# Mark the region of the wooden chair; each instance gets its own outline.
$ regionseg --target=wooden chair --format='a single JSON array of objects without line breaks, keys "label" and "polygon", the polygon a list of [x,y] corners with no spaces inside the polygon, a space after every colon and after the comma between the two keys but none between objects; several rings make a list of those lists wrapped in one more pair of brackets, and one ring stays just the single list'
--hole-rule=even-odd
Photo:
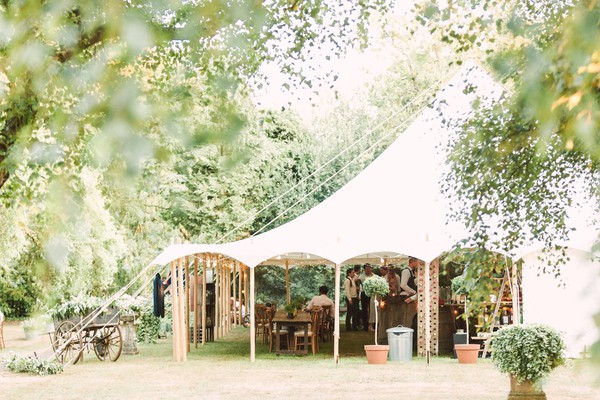
[{"label": "wooden chair", "polygon": [[332,306],[322,306],[322,312],[320,325],[319,329],[318,334],[320,338],[323,342],[327,342],[332,337],[333,329],[333,324],[334,326],[333,320],[331,316],[332,310]]},{"label": "wooden chair", "polygon": [[262,335],[262,343],[266,344],[267,337],[269,333],[268,325],[267,308],[266,306],[258,303],[255,307],[255,332],[256,338]]},{"label": "wooden chair", "polygon": [[[276,339],[277,332],[275,324],[272,320],[276,311],[273,307],[267,314],[268,319],[269,341],[269,351],[272,352]],[[288,351],[290,347],[290,342],[289,331],[280,327],[279,332],[280,339],[280,343],[285,343]]]},{"label": "wooden chair", "polygon": [[[311,311],[311,323],[307,334],[309,339],[307,345],[312,347],[312,352],[314,356],[318,351],[318,334],[320,327],[320,322],[323,311],[321,307],[314,307]],[[298,350],[305,345],[304,340],[304,331],[296,331],[294,334],[294,349]]]},{"label": "wooden chair", "polygon": [[3,331],[4,327],[4,316],[2,312],[0,312],[0,349],[2,349],[6,347],[5,344]]}]

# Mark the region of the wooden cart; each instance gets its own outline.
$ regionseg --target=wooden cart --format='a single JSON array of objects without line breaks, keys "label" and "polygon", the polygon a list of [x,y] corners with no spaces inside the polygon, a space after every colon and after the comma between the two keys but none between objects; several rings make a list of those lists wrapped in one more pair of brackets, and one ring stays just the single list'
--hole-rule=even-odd
[{"label": "wooden cart", "polygon": [[120,320],[119,312],[117,308],[110,308],[95,318],[88,325],[87,323],[94,313],[84,317],[77,316],[64,320],[54,321],[55,331],[49,333],[55,355],[58,361],[63,364],[71,363],[74,364],[83,359],[83,350],[90,352],[92,347],[99,361],[116,361],[119,357],[121,353],[123,344],[121,331],[119,326]]}]

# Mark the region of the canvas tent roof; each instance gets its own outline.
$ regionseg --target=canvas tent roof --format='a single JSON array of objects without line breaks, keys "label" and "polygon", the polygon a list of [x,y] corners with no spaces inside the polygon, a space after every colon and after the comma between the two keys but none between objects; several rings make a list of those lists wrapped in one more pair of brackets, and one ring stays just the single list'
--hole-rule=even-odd
[{"label": "canvas tent roof", "polygon": [[[453,133],[444,122],[450,118],[466,120],[472,109],[471,102],[482,96],[490,100],[498,99],[504,89],[488,73],[470,62],[464,66],[437,95],[432,106],[425,109],[397,140],[357,176],[319,205],[293,220],[277,228],[251,238],[224,244],[180,244],[169,246],[151,263],[163,265],[182,256],[206,252],[223,254],[253,267],[262,263],[277,264],[285,257],[301,260],[307,257],[314,263],[348,263],[354,260],[411,255],[426,261],[432,260],[469,234],[463,225],[448,220],[449,200],[441,193],[440,182],[448,167],[444,148]],[[532,246],[522,251],[528,252],[541,246]]]}]

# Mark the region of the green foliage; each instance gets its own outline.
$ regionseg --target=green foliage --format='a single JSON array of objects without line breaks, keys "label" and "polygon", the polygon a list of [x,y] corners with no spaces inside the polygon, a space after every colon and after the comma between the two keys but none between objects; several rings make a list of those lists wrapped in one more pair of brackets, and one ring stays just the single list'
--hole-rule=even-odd
[{"label": "green foliage", "polygon": [[517,325],[504,328],[494,334],[492,345],[492,359],[495,366],[502,372],[508,373],[516,377],[520,382],[525,381],[535,382],[549,374],[555,368],[565,363],[564,355],[565,345],[560,335],[554,328],[539,324],[532,325]]},{"label": "green foliage", "polygon": [[68,319],[73,316],[85,316],[102,306],[104,302],[102,299],[95,296],[91,296],[84,292],[82,292],[72,298],[61,302],[49,310],[49,314],[53,320],[61,320]]},{"label": "green foliage", "polygon": [[454,277],[451,282],[451,288],[453,292],[454,293],[460,295],[468,295],[470,291],[468,285],[466,284],[466,280],[464,276],[460,275],[455,277]]},{"label": "green foliage", "polygon": [[154,316],[152,307],[146,307],[141,311],[136,328],[136,333],[137,341],[141,343],[155,343],[159,336],[160,326],[161,322],[159,317]]},{"label": "green foliage", "polygon": [[40,296],[41,290],[39,282],[31,272],[26,268],[22,268],[8,269],[0,268],[0,308],[7,318],[21,318],[29,316],[35,309],[37,305],[37,300]]},{"label": "green foliage", "polygon": [[362,283],[364,292],[365,291],[366,295],[370,297],[375,296],[381,297],[386,296],[390,291],[388,282],[385,278],[375,275],[368,278]]},{"label": "green foliage", "polygon": [[[289,269],[290,279],[290,291],[293,298],[300,298],[309,299],[318,294],[318,288],[324,285],[329,288],[329,294],[334,286],[334,271],[332,267],[328,266],[296,266]],[[286,303],[286,291],[285,268],[274,266],[260,266],[255,269],[256,291],[256,302],[265,304],[270,302],[274,302],[281,305]]]},{"label": "green foliage", "polygon": [[49,361],[31,357],[23,356],[15,353],[11,353],[3,359],[4,366],[9,370],[16,373],[27,373],[39,375],[51,375],[58,374],[63,372],[63,366],[55,361]]}]

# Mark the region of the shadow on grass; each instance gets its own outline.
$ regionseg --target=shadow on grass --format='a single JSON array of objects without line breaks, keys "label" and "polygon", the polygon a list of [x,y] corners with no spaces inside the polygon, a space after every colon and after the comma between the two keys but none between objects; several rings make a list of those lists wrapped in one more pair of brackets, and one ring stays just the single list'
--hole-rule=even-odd
[{"label": "shadow on grass", "polygon": [[[241,358],[250,358],[250,332],[249,328],[241,327],[234,327],[231,332],[224,337],[213,342],[208,342],[204,346],[199,343],[197,349],[191,343],[190,352],[188,357],[192,358],[209,356],[226,359]],[[374,344],[374,334],[370,332],[359,331],[355,332],[343,332],[340,339],[340,357],[365,357],[364,344]],[[312,357],[320,359],[329,359],[333,358],[333,352],[334,344],[332,339],[327,342],[319,342],[319,352],[313,356],[310,350],[308,357]],[[152,353],[157,356],[160,354],[168,355],[172,350],[172,338],[161,339],[157,345],[143,345],[141,346],[153,348]],[[269,343],[262,344],[262,337],[258,336],[256,340],[256,359],[269,359],[281,357],[269,352]]]}]

